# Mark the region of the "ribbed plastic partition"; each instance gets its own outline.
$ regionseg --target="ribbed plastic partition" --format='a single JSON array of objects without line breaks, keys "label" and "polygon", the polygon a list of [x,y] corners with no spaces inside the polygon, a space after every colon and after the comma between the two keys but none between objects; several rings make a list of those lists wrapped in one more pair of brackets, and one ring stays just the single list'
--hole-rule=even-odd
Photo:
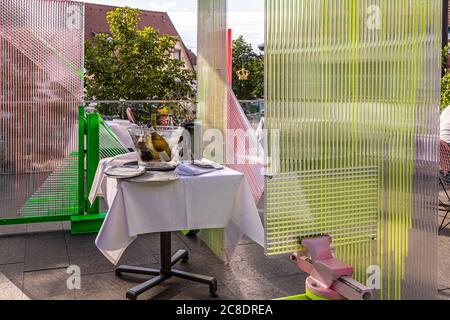
[{"label": "ribbed plastic partition", "polygon": [[[215,156],[212,160],[220,161],[236,171],[243,173],[252,190],[252,194],[256,203],[260,200],[264,187],[264,152],[250,123],[232,90],[228,87],[227,70],[227,0],[198,0],[198,120],[196,134],[196,152],[202,156],[209,157],[202,152],[211,141],[203,141],[202,138],[215,137],[214,142],[219,142],[215,151]],[[205,243],[220,257],[228,262],[232,254],[228,245],[224,240],[223,229],[203,230],[201,236]]]},{"label": "ribbed plastic partition", "polygon": [[123,145],[119,140],[115,133],[110,129],[103,119],[101,118],[99,128],[99,153],[100,159],[103,159],[115,157],[119,155],[125,154],[130,151],[125,147]]},{"label": "ribbed plastic partition", "polygon": [[236,97],[234,93],[230,88],[228,92],[227,127],[227,140],[226,147],[227,165],[231,168],[239,172],[243,173],[251,189],[255,201],[257,204],[260,200],[264,190],[265,157],[263,147],[259,141],[256,133],[244,112],[242,107]]},{"label": "ribbed plastic partition", "polygon": [[198,119],[202,132],[206,132],[209,129],[218,130],[224,138],[226,125],[227,105],[227,58],[226,43],[227,11],[227,0],[198,0],[198,72],[197,76],[198,82]]},{"label": "ribbed plastic partition", "polygon": [[83,89],[84,4],[71,1],[19,0],[2,0],[0,8],[0,218],[18,218],[26,216],[45,216],[78,214],[79,206],[78,197],[78,179],[77,130],[78,110]]},{"label": "ribbed plastic partition", "polygon": [[266,74],[266,123],[271,135],[269,153],[271,164],[269,170],[271,177],[266,179],[267,212],[266,217],[267,239],[266,250],[268,254],[289,253],[297,249],[298,238],[327,233],[333,236],[337,256],[355,266],[357,280],[367,283],[369,266],[379,266],[381,273],[379,299],[431,299],[437,296],[437,193],[440,78],[440,32],[442,0],[266,0],[266,29],[265,52]]},{"label": "ribbed plastic partition", "polygon": [[[197,121],[194,146],[197,157],[202,157],[204,148],[209,144],[203,140],[203,136],[210,130],[215,130],[209,132],[215,135],[220,134],[219,138],[224,138],[226,130],[227,104],[227,62],[226,39],[227,17],[227,0],[198,0],[198,53],[198,69],[197,73],[198,87],[198,102]],[[214,253],[225,260],[229,259],[229,254],[226,250],[224,242],[223,229],[203,230],[200,235],[205,243],[209,246]],[[220,148],[220,139],[219,141],[218,159],[222,154],[222,161],[226,149],[224,143]]]},{"label": "ribbed plastic partition", "polygon": [[[264,186],[263,170],[264,156],[263,151],[252,128],[232,90],[228,86],[227,71],[228,65],[227,54],[227,0],[198,0],[198,127],[201,129],[197,132],[200,139],[212,135],[222,140],[223,149],[217,150],[215,159],[244,174],[251,187],[256,203],[260,199]],[[202,155],[204,148],[212,141],[199,141],[197,152]],[[219,151],[222,156],[216,156]],[[218,133],[222,136],[217,137]]]}]

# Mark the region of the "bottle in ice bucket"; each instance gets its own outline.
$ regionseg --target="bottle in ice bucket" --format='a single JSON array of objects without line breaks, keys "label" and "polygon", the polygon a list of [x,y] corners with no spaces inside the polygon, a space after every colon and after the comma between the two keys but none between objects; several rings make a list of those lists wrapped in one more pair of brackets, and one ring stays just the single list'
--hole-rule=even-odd
[{"label": "bottle in ice bucket", "polygon": [[141,159],[141,161],[145,163],[154,162],[172,162],[172,153],[169,145],[165,138],[161,135],[152,127],[145,127],[135,126],[129,130]]},{"label": "bottle in ice bucket", "polygon": [[172,158],[172,153],[170,149],[169,145],[165,139],[159,134],[158,134],[156,130],[152,130],[151,136],[152,144],[154,148],[158,153],[161,159],[167,162],[170,162]]},{"label": "bottle in ice bucket", "polygon": [[139,151],[141,160],[144,162],[149,162],[154,160],[158,160],[159,156],[159,155],[154,149],[152,142],[151,136],[150,136],[143,134],[139,137],[139,139],[136,145],[136,146]]},{"label": "bottle in ice bucket", "polygon": [[158,120],[158,114],[156,113],[151,113],[151,125],[153,126],[157,126]]}]

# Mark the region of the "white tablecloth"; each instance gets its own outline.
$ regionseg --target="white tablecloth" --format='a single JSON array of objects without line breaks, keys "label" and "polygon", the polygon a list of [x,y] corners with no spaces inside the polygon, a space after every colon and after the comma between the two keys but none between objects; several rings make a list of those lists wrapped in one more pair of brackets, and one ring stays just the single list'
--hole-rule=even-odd
[{"label": "white tablecloth", "polygon": [[228,261],[243,234],[263,246],[264,240],[263,227],[249,187],[243,175],[228,168],[205,175],[194,177],[182,177],[177,181],[166,183],[139,183],[106,178],[103,173],[109,165],[124,161],[137,160],[137,153],[127,155],[102,161],[99,166],[94,184],[91,191],[89,199],[92,203],[97,196],[103,196],[109,205],[109,210],[102,227],[96,240],[97,247],[113,264],[117,264],[127,247],[140,235],[152,233],[169,232],[184,230],[209,229],[224,228],[224,259]]}]

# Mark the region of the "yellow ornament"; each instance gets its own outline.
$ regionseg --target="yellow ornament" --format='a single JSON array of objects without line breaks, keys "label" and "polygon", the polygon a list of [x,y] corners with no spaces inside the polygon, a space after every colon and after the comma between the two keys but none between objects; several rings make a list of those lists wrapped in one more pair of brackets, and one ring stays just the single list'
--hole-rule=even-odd
[{"label": "yellow ornament", "polygon": [[244,81],[248,80],[249,74],[250,76],[250,71],[246,70],[243,66],[242,69],[238,70],[236,73],[238,77],[239,80]]},{"label": "yellow ornament", "polygon": [[169,108],[165,107],[161,108],[156,111],[161,115],[169,115],[170,113],[170,112]]}]

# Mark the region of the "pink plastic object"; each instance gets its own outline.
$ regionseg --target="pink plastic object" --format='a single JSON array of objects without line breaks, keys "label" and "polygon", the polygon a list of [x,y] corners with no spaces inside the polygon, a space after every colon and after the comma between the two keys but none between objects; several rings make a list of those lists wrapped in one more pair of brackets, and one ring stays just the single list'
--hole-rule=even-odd
[{"label": "pink plastic object", "polygon": [[[348,300],[373,300],[373,290],[361,284],[352,278],[350,277],[343,277],[336,281],[333,285],[331,289],[337,292],[343,296]],[[357,290],[354,289],[357,288]]]},{"label": "pink plastic object", "polygon": [[302,245],[308,249],[313,262],[315,262],[319,260],[323,260],[332,259],[333,257],[331,250],[331,246],[332,240],[330,236],[322,236],[324,237],[306,239],[302,241]]},{"label": "pink plastic object", "polygon": [[346,300],[347,299],[338,293],[338,292],[319,283],[311,276],[306,279],[306,286],[310,293],[314,294],[314,295],[323,299],[331,300],[336,301],[342,300]]},{"label": "pink plastic object", "polygon": [[126,112],[128,120],[133,124],[136,124],[136,120],[135,119],[134,114],[131,108],[127,108]]},{"label": "pink plastic object", "polygon": [[373,296],[373,290],[359,283],[352,278],[353,271],[353,267],[333,257],[331,247],[332,239],[328,236],[308,239],[302,241],[302,245],[308,250],[310,257],[304,255],[294,254],[293,257],[297,262],[299,268],[310,275],[306,282],[307,289],[313,294],[319,297],[330,300],[341,300],[345,299],[354,300],[370,300]]}]

